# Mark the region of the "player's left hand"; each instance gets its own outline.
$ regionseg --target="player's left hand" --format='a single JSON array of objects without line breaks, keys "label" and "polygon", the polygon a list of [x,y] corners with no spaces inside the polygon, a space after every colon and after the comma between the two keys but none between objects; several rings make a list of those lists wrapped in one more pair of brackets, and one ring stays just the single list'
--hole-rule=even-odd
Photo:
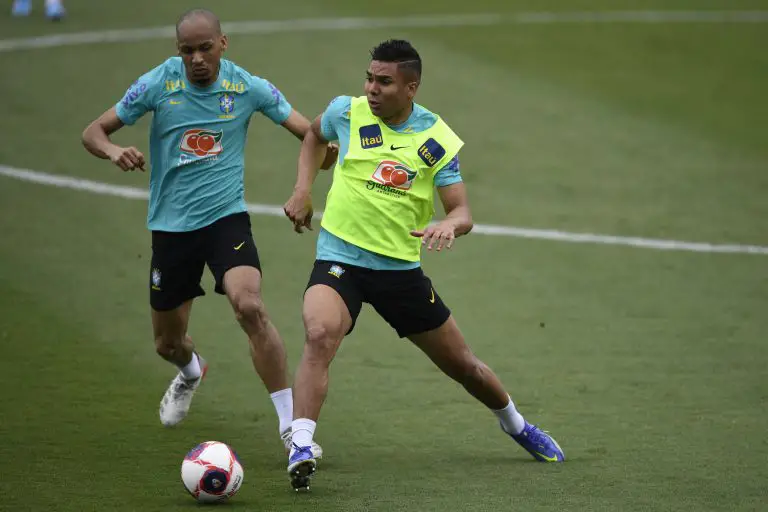
[{"label": "player's left hand", "polygon": [[456,237],[455,232],[455,227],[451,221],[444,220],[438,223],[428,226],[423,231],[413,230],[410,233],[412,236],[422,238],[422,245],[426,245],[428,250],[432,250],[434,244],[437,244],[436,249],[439,253],[444,247],[450,250]]},{"label": "player's left hand", "polygon": [[339,151],[339,145],[332,143],[328,143],[325,158],[320,168],[323,170],[327,170],[331,168],[337,160]]},{"label": "player's left hand", "polygon": [[294,231],[298,233],[303,233],[303,228],[313,230],[311,223],[313,213],[313,209],[310,195],[305,193],[295,192],[285,204],[283,208],[286,215],[294,224]]}]

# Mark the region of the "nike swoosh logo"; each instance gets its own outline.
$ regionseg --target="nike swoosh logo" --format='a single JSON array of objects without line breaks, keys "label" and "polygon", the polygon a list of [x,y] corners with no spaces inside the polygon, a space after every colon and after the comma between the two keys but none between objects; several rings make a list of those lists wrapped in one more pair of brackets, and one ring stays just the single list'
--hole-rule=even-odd
[{"label": "nike swoosh logo", "polygon": [[390,148],[390,150],[396,150],[406,148],[410,146],[397,146],[391,145]]},{"label": "nike swoosh logo", "polygon": [[549,462],[558,462],[559,460],[556,454],[554,457],[549,457],[539,452],[535,452],[535,453],[546,461]]},{"label": "nike swoosh logo", "polygon": [[435,298],[434,291],[435,290],[431,289],[431,297],[429,301],[431,303],[435,303]]},{"label": "nike swoosh logo", "polygon": [[179,101],[170,100],[170,104],[173,105],[179,105],[183,102]]},{"label": "nike swoosh logo", "polygon": [[245,242],[241,242],[240,244],[234,247],[235,252],[236,251],[240,250],[243,246]]}]

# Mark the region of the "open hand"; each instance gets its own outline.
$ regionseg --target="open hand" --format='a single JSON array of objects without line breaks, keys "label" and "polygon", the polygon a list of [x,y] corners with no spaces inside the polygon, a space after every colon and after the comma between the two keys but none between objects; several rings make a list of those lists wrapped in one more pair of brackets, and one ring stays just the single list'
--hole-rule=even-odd
[{"label": "open hand", "polygon": [[438,252],[444,247],[450,250],[456,237],[454,224],[446,220],[436,224],[430,225],[423,230],[412,230],[410,233],[412,236],[422,238],[422,245],[426,245],[428,250],[432,250],[434,244],[437,244],[436,248]]}]

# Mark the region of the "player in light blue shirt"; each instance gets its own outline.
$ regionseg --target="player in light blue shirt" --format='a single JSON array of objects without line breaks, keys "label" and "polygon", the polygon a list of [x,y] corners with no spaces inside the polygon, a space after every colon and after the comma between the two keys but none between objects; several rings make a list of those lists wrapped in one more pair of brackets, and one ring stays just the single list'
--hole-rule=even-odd
[{"label": "player in light blue shirt", "polygon": [[[147,112],[154,111],[150,132],[150,159],[151,165],[148,228],[153,231],[192,231],[206,226],[225,216],[246,211],[243,182],[246,133],[252,115],[257,111],[277,124],[286,123],[293,109],[283,95],[267,80],[253,75],[228,60],[221,59],[218,81],[203,88],[185,79],[185,68],[180,57],[172,57],[137,80],[115,106],[116,115],[124,125],[132,125]],[[300,126],[294,126],[297,135],[302,136]]]},{"label": "player in light blue shirt", "polygon": [[[205,294],[199,283],[206,263],[215,277],[217,293],[226,294],[250,342],[254,367],[269,391],[278,414],[280,435],[288,448],[291,436],[292,398],[283,343],[265,311],[260,292],[261,270],[244,199],[243,175],[246,134],[252,115],[258,112],[302,140],[310,122],[293,108],[273,84],[222,58],[228,43],[217,17],[208,10],[196,9],[183,14],[176,25],[178,56],[170,58],[132,83],[121,100],[83,131],[83,144],[94,156],[110,160],[125,172],[146,167],[144,155],[134,147],[123,148],[110,142],[109,135],[151,111],[153,115],[150,133],[150,197],[147,224],[152,233],[152,259],[149,282],[156,352],[180,369],[160,403],[160,419],[165,426],[175,425],[186,416],[193,396],[208,368],[205,362],[197,353],[186,331],[193,299]],[[327,153],[326,169],[336,157],[334,146]]]}]

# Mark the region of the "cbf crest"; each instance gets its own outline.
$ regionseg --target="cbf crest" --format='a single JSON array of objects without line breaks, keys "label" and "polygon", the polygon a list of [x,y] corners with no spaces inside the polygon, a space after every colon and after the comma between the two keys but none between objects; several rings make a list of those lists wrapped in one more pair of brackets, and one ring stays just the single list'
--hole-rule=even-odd
[{"label": "cbf crest", "polygon": [[220,110],[225,114],[230,114],[234,111],[235,105],[235,100],[233,95],[227,94],[225,93],[220,96],[219,99]]},{"label": "cbf crest", "polygon": [[151,272],[151,277],[152,289],[155,290],[160,291],[161,281],[161,271],[157,268],[153,268]]},{"label": "cbf crest", "polygon": [[328,274],[332,275],[337,278],[341,278],[345,271],[341,266],[335,264],[330,267]]}]

